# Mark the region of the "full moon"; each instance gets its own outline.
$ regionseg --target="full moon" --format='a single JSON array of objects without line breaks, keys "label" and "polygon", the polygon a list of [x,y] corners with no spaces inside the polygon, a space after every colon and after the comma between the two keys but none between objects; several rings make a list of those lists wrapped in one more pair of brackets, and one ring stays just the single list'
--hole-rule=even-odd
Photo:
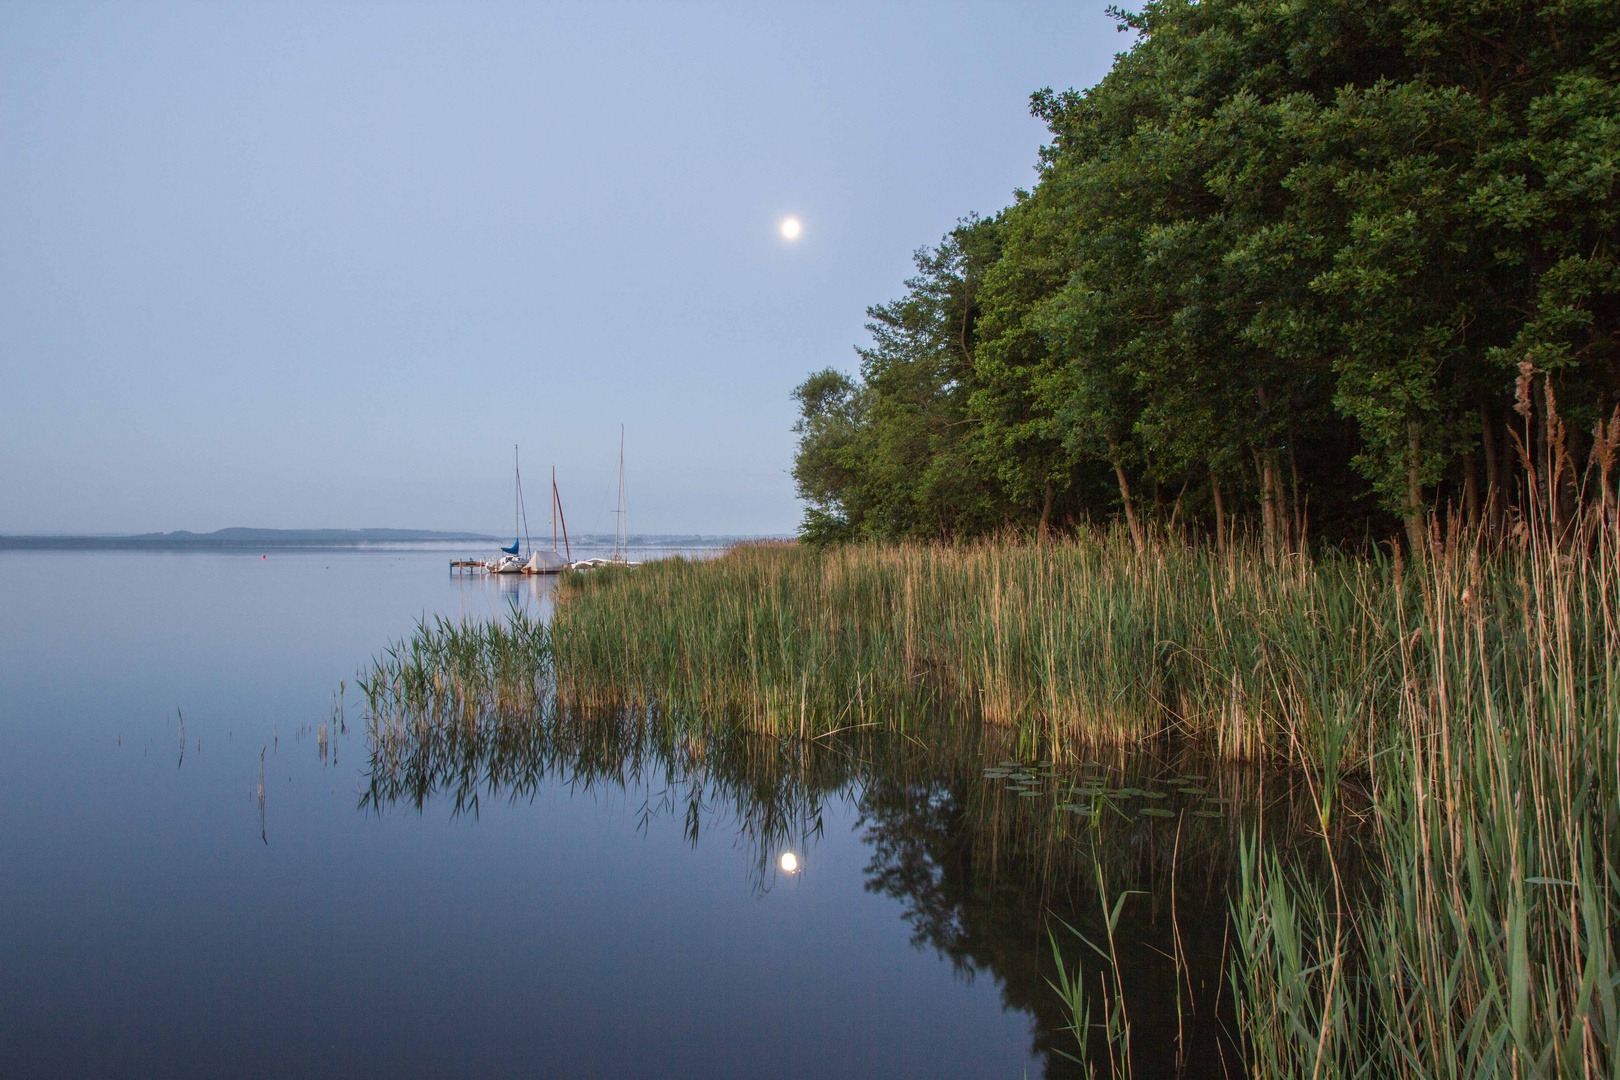
[{"label": "full moon", "polygon": [[784,852],[780,858],[779,863],[783,871],[789,874],[796,873],[799,865],[798,860],[795,854],[791,852]]},{"label": "full moon", "polygon": [[790,217],[783,220],[780,227],[780,231],[783,237],[789,240],[797,239],[801,231],[801,224],[796,218]]}]

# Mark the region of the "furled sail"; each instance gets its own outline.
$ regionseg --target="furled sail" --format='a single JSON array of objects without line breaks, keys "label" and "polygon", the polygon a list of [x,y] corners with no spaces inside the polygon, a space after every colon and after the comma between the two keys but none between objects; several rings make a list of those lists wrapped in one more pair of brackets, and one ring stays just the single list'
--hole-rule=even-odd
[{"label": "furled sail", "polygon": [[524,569],[530,573],[556,573],[567,567],[568,563],[562,556],[554,551],[546,551],[538,549],[532,552]]},{"label": "furled sail", "polygon": [[509,547],[502,546],[500,550],[511,555],[516,555],[519,550],[519,540],[514,538],[514,543]]}]

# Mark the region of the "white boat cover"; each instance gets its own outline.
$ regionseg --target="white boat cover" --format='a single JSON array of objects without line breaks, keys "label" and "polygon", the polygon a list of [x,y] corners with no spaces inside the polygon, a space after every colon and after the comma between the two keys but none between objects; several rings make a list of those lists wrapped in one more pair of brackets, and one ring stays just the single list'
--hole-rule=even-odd
[{"label": "white boat cover", "polygon": [[530,556],[524,568],[525,573],[556,573],[568,567],[569,563],[559,554],[555,551],[535,550]]}]

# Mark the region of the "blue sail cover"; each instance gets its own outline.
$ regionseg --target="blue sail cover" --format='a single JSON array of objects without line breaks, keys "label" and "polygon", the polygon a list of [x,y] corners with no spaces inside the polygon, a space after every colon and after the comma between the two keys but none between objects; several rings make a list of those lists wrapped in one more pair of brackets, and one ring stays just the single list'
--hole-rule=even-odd
[{"label": "blue sail cover", "polygon": [[502,547],[501,550],[506,553],[512,555],[516,555],[519,550],[519,540],[515,538],[513,544],[509,547]]}]

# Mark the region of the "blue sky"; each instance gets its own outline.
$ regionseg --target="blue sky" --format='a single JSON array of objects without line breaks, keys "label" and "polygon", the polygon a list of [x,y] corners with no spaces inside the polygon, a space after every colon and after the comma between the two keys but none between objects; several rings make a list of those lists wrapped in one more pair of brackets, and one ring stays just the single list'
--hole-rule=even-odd
[{"label": "blue sky", "polygon": [[[8,4],[0,17],[0,532],[133,532],[232,526],[509,529],[512,444],[520,443],[531,506],[546,507],[542,478],[555,463],[571,529],[612,531],[610,487],[623,423],[632,529],[651,532],[774,533],[793,531],[801,512],[791,485],[793,386],[814,368],[853,365],[867,305],[897,296],[914,248],[933,242],[966,212],[994,212],[1030,183],[1044,129],[1026,110],[1031,90],[1094,84],[1127,42],[1097,4],[814,5]],[[805,229],[790,245],[776,229],[791,214]]]}]

